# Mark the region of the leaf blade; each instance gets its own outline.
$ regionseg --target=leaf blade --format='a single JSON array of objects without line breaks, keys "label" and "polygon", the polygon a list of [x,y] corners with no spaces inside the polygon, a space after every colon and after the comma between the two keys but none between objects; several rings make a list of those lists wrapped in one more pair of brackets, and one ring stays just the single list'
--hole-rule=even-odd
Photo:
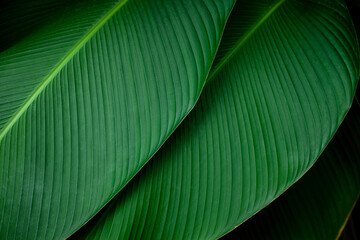
[{"label": "leaf blade", "polygon": [[358,173],[360,169],[358,159],[360,158],[359,145],[359,140],[360,106],[355,101],[348,115],[327,148],[309,172],[282,195],[272,203],[238,228],[223,237],[225,239],[230,239],[235,236],[241,236],[245,239],[255,239],[266,236],[266,239],[297,239],[301,238],[312,239],[334,239],[338,238],[339,232],[347,218],[359,196],[360,177]]},{"label": "leaf blade", "polygon": [[[0,234],[3,238],[45,238],[65,238],[87,221],[129,181],[157,150],[194,105],[202,89],[220,40],[227,16],[233,5],[233,0],[215,1],[135,1],[123,5],[101,28],[94,26],[98,31],[79,49],[22,114],[0,142],[0,181],[2,185],[0,192],[1,229]],[[89,16],[88,12],[69,4],[74,11],[42,29],[1,53],[3,67],[0,71],[1,91],[4,112],[21,103],[20,95],[26,98],[46,72],[64,55],[63,48],[55,49],[56,56],[34,58],[47,49],[41,48],[43,39],[50,48],[59,37],[68,43],[67,49],[71,49],[71,34],[78,36],[77,29],[71,29],[73,17],[84,16]],[[63,28],[70,33],[70,37],[54,35],[49,41],[47,32],[63,22],[71,24]],[[18,93],[9,92],[10,82],[17,82]],[[18,54],[29,54],[21,66],[17,60]],[[44,63],[44,58],[50,62],[40,73],[38,67]],[[5,101],[10,94],[16,101]],[[33,68],[35,74],[23,75]],[[87,5],[88,1],[75,4]],[[86,25],[85,29],[91,29],[92,25]],[[94,3],[102,5],[102,0]]]},{"label": "leaf blade", "polygon": [[[351,20],[345,6],[335,1],[287,1],[282,4],[264,24],[257,29],[250,39],[222,70],[206,87],[196,107],[155,157],[117,197],[98,218],[73,237],[102,239],[113,238],[135,238],[206,239],[219,237],[252,215],[271,201],[305,173],[312,165],[325,147],[346,114],[353,98],[359,73],[358,66],[359,59],[358,46]],[[238,29],[232,25],[244,24],[250,28],[257,22],[246,22],[246,16],[232,14],[228,23],[231,29]],[[233,14],[254,6],[257,16],[266,16],[265,12],[257,12],[259,4],[237,1]],[[223,41],[236,43],[238,39],[226,40],[227,33],[225,29]],[[271,2],[264,1],[269,7],[260,9],[271,9]]]},{"label": "leaf blade", "polygon": [[6,124],[1,130],[0,135],[0,142],[6,134],[20,117],[35,100],[41,93],[45,88],[66,64],[83,46],[109,19],[113,15],[129,0],[123,0],[125,1],[120,1],[113,7],[87,32],[85,34],[69,51],[59,62],[54,68],[43,80],[38,86],[34,92],[28,97],[18,110]]}]

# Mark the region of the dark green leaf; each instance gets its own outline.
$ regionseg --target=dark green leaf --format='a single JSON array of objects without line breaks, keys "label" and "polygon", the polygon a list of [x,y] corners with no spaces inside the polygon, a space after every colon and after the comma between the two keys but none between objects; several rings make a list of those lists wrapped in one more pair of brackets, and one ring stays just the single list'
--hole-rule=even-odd
[{"label": "dark green leaf", "polygon": [[[224,38],[227,45],[221,48],[207,86],[194,110],[161,149],[155,157],[117,197],[99,217],[80,232],[74,238],[85,237],[91,239],[209,239],[219,237],[241,223],[268,204],[304,174],[313,164],[330,140],[350,107],[359,75],[359,51],[354,28],[345,5],[338,0],[308,0],[304,1],[238,1],[230,18]],[[241,34],[231,33],[239,30]]]},{"label": "dark green leaf", "polygon": [[[21,25],[21,18],[34,21],[34,29],[23,34],[11,35],[6,48],[0,55],[0,239],[58,239],[67,237],[95,214],[130,180],[157,150],[194,105],[202,89],[216,52],[228,16],[235,0],[192,0],[158,0],[154,1],[134,0],[128,2],[124,1],[57,1],[53,7],[54,1],[34,1],[31,10],[27,11],[21,4],[32,5],[27,1],[16,1],[3,8],[15,12],[18,7],[20,12],[3,25],[20,31],[30,24]],[[0,30],[2,36],[9,32],[5,28]],[[1,15],[1,21],[10,16]]]},{"label": "dark green leaf", "polygon": [[356,240],[360,238],[360,231],[358,227],[356,227],[360,225],[360,203],[359,198],[353,210],[352,211],[350,216],[346,224],[346,225],[340,235],[339,240]]},{"label": "dark green leaf", "polygon": [[360,193],[360,105],[355,101],[349,113],[337,132],[335,136],[319,159],[304,177],[276,200],[242,225],[224,237],[226,239],[336,239],[345,223]]}]

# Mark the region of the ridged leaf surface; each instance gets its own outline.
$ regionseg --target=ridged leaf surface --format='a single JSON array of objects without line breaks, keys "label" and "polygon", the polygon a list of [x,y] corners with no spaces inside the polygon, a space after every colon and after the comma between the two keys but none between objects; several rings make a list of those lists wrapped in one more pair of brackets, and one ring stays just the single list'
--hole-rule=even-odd
[{"label": "ridged leaf surface", "polygon": [[[55,2],[49,1],[49,15],[41,16],[46,7],[35,1],[32,10],[28,11],[22,7],[18,6],[24,13],[17,16],[34,20],[34,31],[26,33],[17,41],[13,34],[7,49],[0,53],[0,235],[0,239],[60,239],[68,236],[88,220],[108,202],[136,173],[157,150],[194,105],[201,91],[215,55],[228,16],[233,5],[234,0],[212,1],[195,0],[191,1],[159,0],[153,1],[133,0],[112,2],[100,1],[79,1]],[[13,18],[6,27],[11,27],[11,22],[20,23],[13,26],[20,30],[26,27]],[[15,11],[17,7],[15,2],[9,9]]]},{"label": "ridged leaf surface", "polygon": [[350,107],[359,75],[359,52],[353,25],[345,5],[339,1],[319,0],[290,1],[237,1],[222,39],[226,46],[221,45],[218,58],[199,101],[195,108],[150,162],[117,197],[98,218],[84,228],[73,238],[104,239],[214,239],[226,233],[264,207],[303,175],[313,164],[330,140]]},{"label": "ridged leaf surface", "polygon": [[304,177],[276,200],[242,225],[224,237],[223,239],[268,239],[337,239],[350,213],[360,194],[360,104],[355,101],[347,116],[334,137],[320,158]]}]

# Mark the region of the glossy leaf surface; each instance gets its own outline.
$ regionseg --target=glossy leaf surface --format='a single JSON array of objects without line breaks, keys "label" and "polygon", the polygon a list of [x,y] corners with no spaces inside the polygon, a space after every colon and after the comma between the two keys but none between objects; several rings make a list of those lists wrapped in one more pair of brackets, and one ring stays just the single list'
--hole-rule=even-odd
[{"label": "glossy leaf surface", "polygon": [[339,235],[360,193],[360,105],[356,100],[347,116],[334,137],[320,158],[304,177],[276,200],[242,225],[224,237],[223,239],[322,239],[336,239]]},{"label": "glossy leaf surface", "polygon": [[226,28],[219,54],[207,84],[196,107],[150,162],[117,197],[98,218],[84,228],[73,238],[104,239],[212,239],[221,236],[265,206],[298,179],[312,166],[335,132],[351,105],[359,73],[358,46],[353,26],[345,5],[335,0],[309,1],[237,1]]},{"label": "glossy leaf surface", "polygon": [[[226,21],[234,2],[230,0],[202,1],[159,0],[155,1],[134,0],[130,1],[71,1],[56,1],[40,2],[34,1],[33,9],[17,16],[40,23],[33,32],[24,34],[19,41],[9,43],[7,49],[0,53],[0,227],[0,239],[57,239],[67,237],[100,210],[136,173],[157,150],[194,105],[200,93],[214,58]],[[49,12],[42,14],[46,7],[40,4],[49,4]],[[13,18],[6,27],[11,27],[11,22],[21,22]],[[9,10],[17,8],[16,1]],[[13,25],[21,30],[23,25]],[[35,14],[33,18],[25,14]]]}]

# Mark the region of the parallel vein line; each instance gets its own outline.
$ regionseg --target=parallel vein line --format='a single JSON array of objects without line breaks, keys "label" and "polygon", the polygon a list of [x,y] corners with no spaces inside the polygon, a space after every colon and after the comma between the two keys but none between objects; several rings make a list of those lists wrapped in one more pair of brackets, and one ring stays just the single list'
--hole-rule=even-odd
[{"label": "parallel vein line", "polygon": [[273,13],[274,12],[287,0],[280,0],[270,8],[268,12],[254,24],[248,32],[237,42],[232,50],[228,52],[225,56],[215,68],[211,71],[207,80],[207,82],[210,82],[232,58],[246,42],[256,31]]},{"label": "parallel vein line", "polygon": [[28,108],[32,104],[45,88],[49,84],[65,65],[85,44],[113,15],[129,0],[120,0],[117,4],[104,15],[85,35],[78,41],[60,61],[38,86],[35,91],[31,94],[17,111],[14,115],[7,123],[0,133],[0,142],[4,138],[7,133],[11,128]]}]

